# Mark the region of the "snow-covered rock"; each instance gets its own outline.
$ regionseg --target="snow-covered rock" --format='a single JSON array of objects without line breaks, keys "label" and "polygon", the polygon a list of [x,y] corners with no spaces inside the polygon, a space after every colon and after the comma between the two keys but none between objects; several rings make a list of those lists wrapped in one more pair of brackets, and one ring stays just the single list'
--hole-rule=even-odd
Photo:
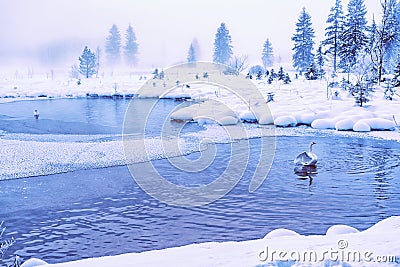
[{"label": "snow-covered rock", "polygon": [[264,114],[260,116],[259,123],[261,125],[267,125],[274,124],[274,120],[272,114]]},{"label": "snow-covered rock", "polygon": [[335,125],[335,129],[341,131],[353,130],[354,123],[353,120],[349,119],[343,119],[338,121],[337,121]]},{"label": "snow-covered rock", "polygon": [[365,119],[360,121],[367,123],[371,128],[371,130],[395,130],[395,124],[393,121],[381,118],[373,118],[369,119]]},{"label": "snow-covered rock", "polygon": [[371,130],[371,128],[368,123],[361,121],[359,121],[355,123],[353,127],[353,131],[358,132],[370,132]]},{"label": "snow-covered rock", "polygon": [[316,119],[311,123],[311,127],[317,129],[335,129],[335,121],[334,121],[330,119]]},{"label": "snow-covered rock", "polygon": [[295,117],[293,116],[280,116],[274,120],[274,124],[277,126],[282,127],[293,127],[297,125],[298,123]]},{"label": "snow-covered rock", "polygon": [[236,125],[238,123],[238,119],[236,117],[228,116],[224,116],[226,117],[222,117],[219,121],[219,124],[222,125]]},{"label": "snow-covered rock", "polygon": [[257,122],[257,118],[253,112],[249,110],[248,111],[242,112],[240,115],[240,119],[245,122]]},{"label": "snow-covered rock", "polygon": [[357,229],[353,227],[345,225],[334,225],[327,229],[326,236],[333,236],[345,234],[359,233],[360,231]]},{"label": "snow-covered rock", "polygon": [[193,120],[193,119],[196,114],[193,114],[193,111],[189,109],[185,108],[178,110],[174,112],[170,115],[170,118],[173,120],[177,120],[188,121]]},{"label": "snow-covered rock", "polygon": [[30,258],[32,259],[29,259],[23,263],[20,267],[33,267],[45,265],[47,264],[46,262],[40,259],[34,258]]},{"label": "snow-covered rock", "polygon": [[280,228],[282,229],[277,229],[273,230],[267,234],[265,235],[264,239],[272,238],[285,237],[297,237],[301,235],[296,232],[291,230]]}]

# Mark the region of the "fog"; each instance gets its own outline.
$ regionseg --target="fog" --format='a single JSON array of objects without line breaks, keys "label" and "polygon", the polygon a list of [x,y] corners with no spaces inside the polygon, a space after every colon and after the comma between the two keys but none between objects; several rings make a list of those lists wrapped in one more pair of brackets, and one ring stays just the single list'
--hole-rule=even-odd
[{"label": "fog", "polygon": [[[185,61],[190,43],[195,38],[199,41],[201,52],[201,60],[212,60],[212,52],[215,33],[221,22],[225,22],[232,38],[234,55],[248,55],[250,64],[259,64],[263,44],[268,37],[272,43],[277,61],[290,62],[293,44],[290,38],[294,32],[296,22],[303,6],[311,16],[316,35],[316,44],[322,40],[330,7],[334,4],[334,0],[247,0],[225,1],[209,0],[195,1],[173,0],[132,1],[116,0],[111,1],[99,0],[0,0],[0,62],[1,67],[25,65],[53,67],[60,66],[68,66],[78,63],[77,59],[86,44],[94,51],[98,45],[104,52],[104,43],[112,24],[117,24],[124,42],[125,29],[131,24],[135,32],[139,46],[139,67],[167,66]],[[366,0],[369,20],[380,13],[378,0]],[[343,1],[344,12],[346,11],[348,1]]]}]

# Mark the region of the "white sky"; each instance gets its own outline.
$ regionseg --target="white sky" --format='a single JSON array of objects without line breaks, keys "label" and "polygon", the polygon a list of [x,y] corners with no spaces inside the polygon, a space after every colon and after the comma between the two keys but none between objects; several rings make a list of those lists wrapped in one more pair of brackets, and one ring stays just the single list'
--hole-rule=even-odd
[{"label": "white sky", "polygon": [[[221,22],[225,22],[231,35],[235,55],[247,54],[251,64],[259,63],[263,44],[268,36],[272,43],[277,59],[280,55],[283,61],[290,61],[293,44],[290,38],[294,32],[295,24],[303,6],[310,13],[317,38],[317,43],[323,38],[326,20],[334,0],[238,0],[231,1],[219,0],[197,0],[193,1],[183,0],[114,0],[110,1],[100,0],[0,0],[0,58],[14,53],[21,54],[25,50],[33,50],[52,42],[59,42],[76,39],[94,49],[99,45],[102,47],[112,24],[116,24],[123,36],[129,23],[133,25],[140,47],[140,63],[146,66],[167,66],[185,60],[190,43],[194,37],[198,39],[202,54],[201,60],[211,60],[215,33]],[[372,18],[372,11],[376,16],[380,13],[379,0],[366,0],[366,5],[369,12],[368,19]],[[346,12],[348,0],[343,0],[343,7]]]}]

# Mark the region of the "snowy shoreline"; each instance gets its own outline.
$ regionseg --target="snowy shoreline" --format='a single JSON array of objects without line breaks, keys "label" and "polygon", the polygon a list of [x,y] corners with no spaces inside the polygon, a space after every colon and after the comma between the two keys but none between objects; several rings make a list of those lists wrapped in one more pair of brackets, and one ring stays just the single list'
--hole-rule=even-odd
[{"label": "snowy shoreline", "polygon": [[107,256],[96,258],[91,258],[56,264],[46,264],[42,261],[35,259],[30,259],[20,267],[36,266],[73,267],[78,266],[82,267],[123,266],[234,266],[378,266],[394,266],[400,264],[400,244],[397,238],[400,233],[400,216],[393,216],[376,223],[371,227],[361,232],[353,227],[344,225],[334,225],[329,228],[324,235],[316,235],[304,236],[288,229],[277,229],[270,232],[262,239],[237,242],[210,242],[136,253],[130,253],[113,256]]}]

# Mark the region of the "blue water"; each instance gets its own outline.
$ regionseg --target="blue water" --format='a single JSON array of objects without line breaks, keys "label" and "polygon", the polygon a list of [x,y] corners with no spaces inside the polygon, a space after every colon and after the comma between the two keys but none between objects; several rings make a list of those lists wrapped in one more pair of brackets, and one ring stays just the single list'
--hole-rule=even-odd
[{"label": "blue water", "polygon": [[[0,130],[12,133],[53,134],[62,134],[66,135],[75,134],[83,134],[87,135],[100,134],[121,134],[123,131],[124,120],[128,106],[130,105],[129,119],[129,123],[126,130],[131,134],[142,131],[142,125],[146,125],[146,137],[158,136],[164,119],[178,106],[187,106],[191,104],[190,102],[182,102],[165,99],[158,101],[151,99],[134,99],[130,100],[120,99],[115,100],[111,99],[85,99],[49,99],[26,101],[20,101],[0,104]],[[38,121],[34,119],[33,112],[36,108],[40,114]],[[147,119],[149,115],[151,119]]]},{"label": "blue water", "polygon": [[[231,192],[219,200],[205,206],[190,208],[169,206],[150,197],[139,188],[132,178],[126,166],[92,170],[85,170],[62,174],[0,182],[1,205],[0,218],[4,219],[7,227],[6,237],[14,236],[18,242],[7,253],[20,255],[24,258],[37,257],[52,263],[108,255],[157,249],[209,241],[237,241],[261,238],[270,231],[277,228],[291,229],[303,234],[324,234],[328,227],[334,224],[347,224],[362,230],[391,215],[399,215],[400,199],[400,180],[398,174],[400,170],[400,146],[397,142],[327,137],[278,137],[277,150],[271,171],[261,187],[253,193],[248,192],[250,178],[255,168],[260,139],[251,140],[251,159],[243,177]],[[180,183],[179,178],[196,184],[209,182],[209,178],[219,174],[226,163],[230,148],[228,144],[217,145],[218,151],[216,159],[208,169],[200,173],[189,175],[180,173],[165,160],[154,161],[154,165],[170,181]],[[320,159],[318,167],[310,177],[298,176],[294,171],[292,159],[297,152],[302,150],[311,139],[317,142],[315,150]]]}]

